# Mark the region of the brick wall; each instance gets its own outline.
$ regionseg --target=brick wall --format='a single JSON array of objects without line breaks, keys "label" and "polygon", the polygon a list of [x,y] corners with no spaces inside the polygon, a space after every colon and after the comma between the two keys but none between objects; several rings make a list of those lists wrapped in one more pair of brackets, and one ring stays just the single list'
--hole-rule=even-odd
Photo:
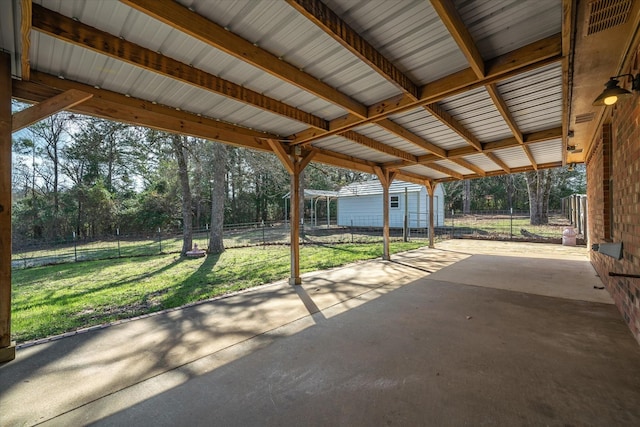
[{"label": "brick wall", "polygon": [[[640,278],[609,277],[609,272],[632,274],[640,274],[640,96],[636,93],[634,97],[619,101],[615,106],[611,116],[611,124],[603,127],[601,136],[587,160],[587,171],[589,214],[589,231],[591,243],[612,242],[623,242],[623,259],[619,261],[591,250],[591,261],[608,291],[612,296],[625,321],[636,339],[640,344]],[[636,66],[625,72],[639,73],[637,56],[632,62]],[[608,160],[611,152],[611,164]]]}]

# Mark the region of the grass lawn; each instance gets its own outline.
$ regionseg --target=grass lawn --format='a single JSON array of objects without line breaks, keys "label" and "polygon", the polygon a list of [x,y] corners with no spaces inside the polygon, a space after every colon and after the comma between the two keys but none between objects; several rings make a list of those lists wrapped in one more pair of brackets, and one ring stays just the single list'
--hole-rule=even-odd
[{"label": "grass lawn", "polygon": [[[50,336],[112,321],[170,308],[275,281],[289,277],[289,246],[269,246],[265,248],[255,247],[226,250],[223,254],[194,259],[183,259],[174,254],[81,262],[14,270],[12,276],[12,339],[21,342]],[[382,244],[343,244],[331,246],[302,246],[300,255],[301,273],[330,268],[361,260],[382,256]],[[395,253],[424,246],[425,242],[391,242],[391,252]]]}]

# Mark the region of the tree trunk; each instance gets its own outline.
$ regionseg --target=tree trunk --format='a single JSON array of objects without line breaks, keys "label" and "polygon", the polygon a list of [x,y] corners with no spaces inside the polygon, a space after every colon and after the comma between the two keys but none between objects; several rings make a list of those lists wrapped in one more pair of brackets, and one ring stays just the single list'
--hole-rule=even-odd
[{"label": "tree trunk", "polygon": [[525,174],[527,183],[527,188],[529,197],[530,217],[530,224],[535,225],[548,224],[548,202],[552,180],[552,175],[550,171],[544,170],[533,172],[528,172]]},{"label": "tree trunk", "polygon": [[470,180],[464,180],[463,183],[463,214],[466,215],[470,213],[471,197],[471,184]]},{"label": "tree trunk", "polygon": [[172,135],[172,144],[178,165],[178,172],[182,193],[182,208],[183,230],[183,244],[181,254],[184,255],[192,249],[192,204],[190,187],[188,174],[187,151],[181,136],[177,135]]},{"label": "tree trunk", "polygon": [[227,159],[227,148],[224,144],[217,142],[209,142],[214,145],[214,164],[212,165],[213,173],[212,201],[211,214],[210,243],[209,244],[208,253],[219,254],[225,250],[223,240],[224,206],[226,189],[225,182]]}]

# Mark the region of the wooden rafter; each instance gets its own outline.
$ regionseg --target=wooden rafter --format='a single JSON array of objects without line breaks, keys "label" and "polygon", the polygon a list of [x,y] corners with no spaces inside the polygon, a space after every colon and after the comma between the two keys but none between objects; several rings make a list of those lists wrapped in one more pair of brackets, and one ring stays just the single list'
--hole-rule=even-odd
[{"label": "wooden rafter", "polygon": [[[524,144],[527,145],[546,141],[554,139],[560,138],[562,134],[562,127],[556,127],[550,129],[539,131],[524,135]],[[509,137],[496,141],[489,142],[482,144],[482,153],[489,153],[508,148],[518,147],[522,145],[513,137]],[[463,147],[450,150],[447,153],[447,159],[453,159],[462,157],[478,153],[473,147]],[[418,162],[421,164],[427,164],[441,159],[440,157],[430,154],[431,155],[418,156]]]},{"label": "wooden rafter", "polygon": [[223,51],[270,74],[343,108],[347,111],[361,118],[366,118],[367,114],[366,107],[334,88],[270,53],[215,23],[172,0],[120,0],[125,4],[159,20],[170,26],[207,44]]},{"label": "wooden rafter", "polygon": [[484,170],[468,161],[461,158],[457,158],[455,159],[448,159],[448,160],[476,173],[478,175],[482,177],[486,176],[486,172]]},{"label": "wooden rafter", "polygon": [[507,173],[511,173],[511,168],[503,161],[499,158],[498,158],[496,154],[492,152],[488,152],[490,153],[486,153],[486,156],[495,163],[502,169]]},{"label": "wooden rafter", "polygon": [[443,149],[415,134],[411,132],[407,129],[388,119],[384,119],[376,122],[376,124],[386,130],[406,140],[421,148],[431,152],[431,153],[442,158],[446,158],[446,150]]},{"label": "wooden rafter", "polygon": [[32,0],[21,0],[21,26],[20,30],[21,38],[21,78],[24,80],[29,80],[30,76],[30,61],[29,57],[31,41],[32,13]]},{"label": "wooden rafter", "polygon": [[317,129],[329,130],[327,121],[277,100],[266,96],[183,63],[128,41],[122,39],[37,5],[33,5],[33,28],[51,36],[83,47],[145,69],[195,86],[208,91],[228,97],[249,105],[295,120],[305,123]]},{"label": "wooden rafter", "polygon": [[424,105],[424,108],[431,114],[464,139],[468,143],[476,149],[481,152],[482,148],[481,142],[459,122],[438,104],[436,103]]},{"label": "wooden rafter", "polygon": [[47,117],[56,113],[73,107],[91,98],[94,95],[75,89],[70,89],[53,97],[13,114],[12,119],[12,131],[15,132],[20,130]]},{"label": "wooden rafter", "polygon": [[424,165],[422,165],[426,167],[453,177],[460,180],[464,178],[463,174],[462,174],[451,169],[435,163],[429,163],[431,164]]},{"label": "wooden rafter", "polygon": [[451,0],[431,0],[432,5],[438,14],[441,20],[448,30],[456,42],[469,63],[471,68],[480,79],[485,76],[484,62],[468,30],[458,13],[455,6]]},{"label": "wooden rafter", "polygon": [[251,130],[215,120],[176,110],[172,108],[160,105],[101,89],[68,80],[59,79],[53,76],[32,70],[31,80],[27,82],[13,79],[13,97],[28,102],[41,102],[70,89],[77,89],[83,92],[94,94],[91,98],[69,109],[74,112],[132,124],[139,125],[174,133],[179,133],[206,139],[219,141],[233,145],[256,149],[264,151],[271,151],[269,145],[264,141],[268,138],[278,138],[274,135]]},{"label": "wooden rafter", "polygon": [[350,51],[388,80],[397,86],[411,98],[415,100],[419,99],[419,91],[417,86],[389,60],[355,31],[334,12],[319,0],[286,0],[289,4],[304,16],[310,20],[344,47]]},{"label": "wooden rafter", "polygon": [[493,59],[485,62],[485,78],[478,78],[471,68],[457,72],[430,83],[420,88],[420,99],[415,101],[404,95],[391,98],[372,105],[368,109],[368,118],[360,120],[350,120],[330,121],[328,132],[315,132],[311,135],[305,132],[301,132],[290,136],[291,144],[308,144],[318,139],[352,129],[363,124],[382,120],[392,115],[408,111],[423,105],[437,102],[445,98],[487,85],[561,60],[561,38],[559,34],[535,42]]},{"label": "wooden rafter", "polygon": [[[548,163],[538,164],[538,169],[534,169],[533,166],[527,166],[512,168],[511,171],[512,174],[524,172],[528,172],[538,170],[557,168],[562,166],[562,161]],[[491,171],[486,173],[485,176],[499,176],[505,174],[505,172],[498,170],[496,171]],[[440,183],[453,181],[455,178],[449,177],[451,178],[444,178],[436,180],[435,181]],[[465,175],[464,179],[472,179],[484,177],[482,176],[476,174],[472,175]]]},{"label": "wooden rafter", "polygon": [[394,156],[412,163],[417,163],[417,156],[399,149],[395,148],[353,131],[348,131],[339,135],[359,144],[367,147],[382,153]]}]

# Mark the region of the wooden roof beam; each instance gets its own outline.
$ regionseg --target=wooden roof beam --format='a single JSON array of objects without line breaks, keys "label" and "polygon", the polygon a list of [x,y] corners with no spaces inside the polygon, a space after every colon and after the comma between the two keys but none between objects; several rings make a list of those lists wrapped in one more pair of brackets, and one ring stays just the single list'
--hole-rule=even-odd
[{"label": "wooden roof beam", "polygon": [[352,129],[363,124],[382,120],[392,115],[401,113],[411,110],[420,106],[437,102],[445,98],[517,75],[558,61],[562,60],[561,38],[559,34],[535,42],[493,59],[485,61],[485,78],[478,78],[471,68],[457,72],[430,83],[420,88],[420,98],[416,102],[405,95],[397,96],[384,100],[369,107],[368,118],[360,120],[346,120],[330,121],[329,126],[330,130],[325,132],[315,132],[312,136],[305,132],[289,136],[293,144],[308,144],[318,139]]},{"label": "wooden roof beam", "polygon": [[484,62],[476,45],[472,37],[457,11],[455,6],[451,0],[431,0],[432,5],[438,14],[441,20],[458,45],[460,49],[466,58],[475,74],[480,78],[485,76]]},{"label": "wooden roof beam", "polygon": [[110,34],[34,4],[33,9],[33,28],[51,36],[148,70],[236,100],[254,107],[305,123],[317,129],[328,130],[330,126],[326,120],[276,100],[173,59],[128,41],[119,38]]},{"label": "wooden roof beam", "polygon": [[419,88],[401,71],[389,60],[355,31],[334,12],[319,0],[287,0],[287,3],[320,28],[327,34],[389,81],[394,84],[414,100],[419,100]]},{"label": "wooden roof beam", "polygon": [[[534,169],[533,166],[527,166],[512,168],[510,173],[516,173],[527,172],[537,170],[556,168],[563,166],[561,161],[555,162],[542,164],[538,164],[538,169]],[[491,171],[486,173],[486,176],[500,176],[508,173],[497,169],[497,171]],[[444,182],[449,182],[454,180],[454,178],[450,177],[435,180],[435,182],[441,183]],[[472,175],[465,175],[463,179],[470,179],[481,178],[482,176],[474,174]]]},{"label": "wooden roof beam", "polygon": [[484,170],[468,161],[461,158],[456,158],[458,159],[449,159],[450,161],[459,165],[465,168],[474,172],[478,175],[482,177],[486,176],[486,172]]},{"label": "wooden roof beam", "polygon": [[407,161],[414,164],[417,163],[417,156],[399,149],[387,145],[366,136],[353,131],[348,131],[339,135],[359,144],[385,154],[391,155]]},{"label": "wooden roof beam", "polygon": [[213,47],[221,50],[272,75],[343,108],[348,112],[362,119],[367,117],[367,108],[363,105],[334,88],[272,54],[215,23],[172,0],[120,0],[125,4],[154,18]]},{"label": "wooden roof beam", "polygon": [[32,0],[21,0],[21,26],[20,30],[21,38],[21,76],[22,80],[30,80],[30,61],[29,57],[31,41],[30,37],[32,26]]},{"label": "wooden roof beam", "polygon": [[69,109],[91,98],[94,95],[75,89],[71,89],[43,101],[13,114],[12,119],[12,132],[18,131],[50,116],[61,111]]},{"label": "wooden roof beam", "polygon": [[13,90],[12,94],[15,98],[28,102],[41,102],[68,90],[73,89],[92,94],[91,98],[68,109],[73,112],[156,129],[173,133],[177,133],[254,149],[272,152],[271,147],[265,142],[267,138],[278,139],[276,135],[255,131],[171,108],[102,89],[97,89],[93,87],[32,70],[30,82],[13,80]]},{"label": "wooden roof beam", "polygon": [[439,105],[436,103],[424,105],[424,107],[428,112],[439,120],[465,140],[468,143],[478,151],[482,151],[482,146],[480,141],[458,121]]}]

